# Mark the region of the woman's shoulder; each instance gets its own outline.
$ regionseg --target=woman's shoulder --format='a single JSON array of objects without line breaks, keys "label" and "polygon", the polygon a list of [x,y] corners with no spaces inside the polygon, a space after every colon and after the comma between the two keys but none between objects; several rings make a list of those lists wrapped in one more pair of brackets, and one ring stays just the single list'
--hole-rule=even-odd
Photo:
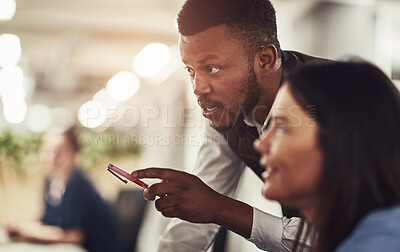
[{"label": "woman's shoulder", "polygon": [[390,229],[395,228],[399,229],[400,227],[398,224],[399,223],[398,221],[400,217],[400,204],[394,206],[374,211],[367,215],[360,223],[360,225],[376,225],[382,228],[386,229]]},{"label": "woman's shoulder", "polygon": [[400,245],[400,205],[395,205],[397,206],[378,210],[372,212],[362,219],[351,234],[338,248],[336,252],[345,252],[350,251],[354,252],[361,251],[365,252],[372,251],[383,251],[388,252],[395,251],[399,251]]},{"label": "woman's shoulder", "polygon": [[84,172],[79,169],[77,169],[72,175],[68,184],[68,186],[71,190],[75,191],[80,194],[94,193],[92,191],[96,191],[92,183],[88,177]]}]

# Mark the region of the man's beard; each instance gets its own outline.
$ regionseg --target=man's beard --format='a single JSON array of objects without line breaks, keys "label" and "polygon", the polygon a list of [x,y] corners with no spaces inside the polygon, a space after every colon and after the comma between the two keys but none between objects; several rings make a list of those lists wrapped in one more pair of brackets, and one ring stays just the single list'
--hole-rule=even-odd
[{"label": "man's beard", "polygon": [[259,82],[257,81],[257,77],[253,68],[249,69],[249,73],[244,86],[239,93],[235,94],[232,100],[240,101],[245,98],[242,104],[238,106],[236,110],[230,110],[229,108],[225,108],[225,112],[228,118],[234,118],[231,124],[225,126],[219,125],[214,125],[210,123],[211,127],[212,127],[219,132],[225,132],[239,126],[244,124],[244,118],[248,116],[252,111],[259,101],[261,93],[261,88]]}]

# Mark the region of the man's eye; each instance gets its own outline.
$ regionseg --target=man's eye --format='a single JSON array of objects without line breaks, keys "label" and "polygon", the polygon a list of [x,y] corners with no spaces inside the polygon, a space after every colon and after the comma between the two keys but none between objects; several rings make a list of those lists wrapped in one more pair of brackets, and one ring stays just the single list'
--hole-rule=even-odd
[{"label": "man's eye", "polygon": [[193,68],[189,67],[185,67],[186,70],[191,77],[193,77],[195,74],[195,72]]},{"label": "man's eye", "polygon": [[207,66],[207,72],[211,74],[215,74],[216,73],[220,70],[220,68],[213,66]]}]

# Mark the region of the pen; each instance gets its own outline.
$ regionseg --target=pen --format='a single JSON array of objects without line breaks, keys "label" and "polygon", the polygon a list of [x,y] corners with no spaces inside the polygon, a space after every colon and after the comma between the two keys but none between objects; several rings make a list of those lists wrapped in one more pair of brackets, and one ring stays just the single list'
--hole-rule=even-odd
[{"label": "pen", "polygon": [[113,164],[111,163],[109,163],[107,167],[107,170],[113,174],[115,176],[123,182],[126,183],[128,181],[120,177],[121,176],[138,185],[145,189],[149,188],[148,187],[148,185],[142,181],[138,179],[132,179],[130,174],[119,168]]}]

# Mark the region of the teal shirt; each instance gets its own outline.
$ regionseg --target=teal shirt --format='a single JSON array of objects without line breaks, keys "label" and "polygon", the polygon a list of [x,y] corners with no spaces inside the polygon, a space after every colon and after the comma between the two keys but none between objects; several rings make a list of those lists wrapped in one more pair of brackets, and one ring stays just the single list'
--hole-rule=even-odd
[{"label": "teal shirt", "polygon": [[[45,200],[45,211],[41,221],[45,224],[56,226],[66,229],[79,229],[84,233],[85,239],[82,245],[88,252],[108,252],[117,250],[117,232],[115,218],[109,205],[104,201],[85,175],[80,171],[77,170],[71,177],[67,184],[64,195],[61,201],[55,204],[48,200]],[[47,180],[45,187],[45,195],[49,195],[49,180]]]}]

